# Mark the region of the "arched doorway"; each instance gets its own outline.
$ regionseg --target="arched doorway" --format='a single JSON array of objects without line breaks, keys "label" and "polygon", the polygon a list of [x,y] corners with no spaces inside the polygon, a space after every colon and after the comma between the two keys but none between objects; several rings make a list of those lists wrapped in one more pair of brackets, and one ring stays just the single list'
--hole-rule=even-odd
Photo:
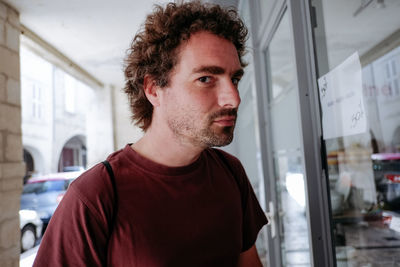
[{"label": "arched doorway", "polygon": [[30,152],[28,150],[24,149],[23,150],[23,158],[25,163],[26,169],[25,174],[23,179],[24,185],[26,182],[31,176],[35,169],[35,164],[34,159]]},{"label": "arched doorway", "polygon": [[67,141],[63,147],[60,157],[58,167],[58,172],[68,171],[72,171],[86,169],[87,162],[87,158],[86,139],[84,136],[74,136]]}]

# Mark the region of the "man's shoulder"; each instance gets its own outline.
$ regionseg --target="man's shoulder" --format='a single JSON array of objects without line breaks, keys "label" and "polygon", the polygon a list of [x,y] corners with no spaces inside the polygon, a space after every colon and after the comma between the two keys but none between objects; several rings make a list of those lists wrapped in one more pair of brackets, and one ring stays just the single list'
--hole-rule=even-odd
[{"label": "man's shoulder", "polygon": [[130,146],[128,143],[124,148],[118,149],[120,150],[115,151],[106,157],[105,160],[106,160],[111,163],[111,164],[116,162],[119,161],[123,160],[126,156],[127,152],[130,148]]},{"label": "man's shoulder", "polygon": [[[101,195],[102,194],[110,191],[111,183],[108,171],[103,163],[100,162],[95,165],[80,175],[71,185],[71,186],[75,192],[76,190],[78,194],[82,192],[86,195],[97,194]],[[116,162],[120,161],[123,153],[124,148],[119,150],[112,153],[107,157],[104,158],[111,163],[110,164],[114,166]]]},{"label": "man's shoulder", "polygon": [[107,172],[104,165],[99,163],[94,166],[80,175],[77,179],[72,182],[70,186],[75,191],[78,193],[84,192],[85,194],[97,192],[101,194],[108,186],[108,183],[106,182]]}]

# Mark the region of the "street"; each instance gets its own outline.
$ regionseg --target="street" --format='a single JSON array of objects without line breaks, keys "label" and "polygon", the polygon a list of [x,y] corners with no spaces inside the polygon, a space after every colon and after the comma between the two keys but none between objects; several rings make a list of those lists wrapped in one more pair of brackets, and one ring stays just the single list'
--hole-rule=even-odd
[{"label": "street", "polygon": [[31,249],[26,251],[20,255],[20,267],[32,267],[34,260],[36,256],[37,250],[38,252],[39,245],[37,245],[37,246]]}]

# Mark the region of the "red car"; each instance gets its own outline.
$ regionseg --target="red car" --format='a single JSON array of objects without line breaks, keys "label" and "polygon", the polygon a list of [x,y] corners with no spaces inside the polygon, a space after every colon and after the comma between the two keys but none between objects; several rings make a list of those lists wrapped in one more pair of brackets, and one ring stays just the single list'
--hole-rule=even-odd
[{"label": "red car", "polygon": [[383,201],[386,206],[392,210],[400,210],[400,153],[380,153],[378,154],[372,154],[371,158],[373,162],[374,175],[377,188],[378,196],[378,201]]}]

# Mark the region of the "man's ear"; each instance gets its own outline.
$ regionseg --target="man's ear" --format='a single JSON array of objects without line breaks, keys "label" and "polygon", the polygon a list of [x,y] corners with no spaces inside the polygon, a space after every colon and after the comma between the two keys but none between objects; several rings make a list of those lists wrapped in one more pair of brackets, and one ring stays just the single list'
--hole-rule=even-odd
[{"label": "man's ear", "polygon": [[160,95],[159,93],[160,87],[158,86],[157,85],[155,80],[149,75],[145,75],[143,85],[144,91],[146,96],[149,101],[153,106],[154,107],[159,106],[160,102],[159,97],[160,99]]}]

